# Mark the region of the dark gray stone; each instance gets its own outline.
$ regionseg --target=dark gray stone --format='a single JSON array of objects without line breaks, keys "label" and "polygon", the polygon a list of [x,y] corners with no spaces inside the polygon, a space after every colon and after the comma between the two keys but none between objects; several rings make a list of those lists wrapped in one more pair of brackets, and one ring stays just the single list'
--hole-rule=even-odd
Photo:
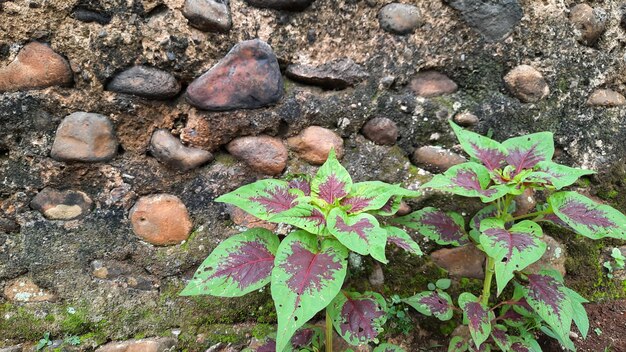
[{"label": "dark gray stone", "polygon": [[213,159],[212,153],[201,149],[187,147],[183,145],[179,139],[166,130],[161,129],[154,132],[151,139],[150,151],[155,158],[169,167],[181,171],[187,171],[200,166]]},{"label": "dark gray stone", "polygon": [[394,145],[398,137],[398,128],[394,121],[387,118],[382,117],[378,117],[370,120],[365,124],[362,130],[363,135],[368,139],[372,141],[377,144],[384,145]]},{"label": "dark gray stone", "polygon": [[77,7],[72,13],[72,17],[82,22],[90,23],[93,22],[103,25],[109,24],[111,20],[111,16],[108,14],[95,11],[81,7]]},{"label": "dark gray stone", "polygon": [[319,86],[328,89],[343,89],[356,84],[367,78],[369,75],[361,66],[355,63],[350,59],[345,58],[326,63],[319,66],[312,66],[296,64],[288,67],[286,71],[286,75],[293,80],[308,84]]},{"label": "dark gray stone", "polygon": [[509,34],[520,21],[523,16],[523,10],[518,0],[445,0],[451,7],[459,11],[462,18],[468,25],[481,34],[487,41],[494,42],[502,39]]},{"label": "dark gray stone", "polygon": [[303,10],[309,6],[314,0],[246,0],[247,3],[253,6],[261,8],[270,8],[280,10],[299,11]]},{"label": "dark gray stone", "polygon": [[418,8],[412,5],[396,3],[391,3],[382,8],[379,13],[379,21],[380,25],[385,31],[400,35],[412,33],[420,24],[420,14]]},{"label": "dark gray stone", "polygon": [[185,0],[184,7],[182,13],[189,21],[190,25],[203,31],[216,32],[220,32],[224,33],[229,31],[232,26],[232,20],[229,5],[229,0]]},{"label": "dark gray stone", "polygon": [[142,66],[135,66],[114,77],[112,81],[107,86],[107,90],[139,96],[150,99],[165,99],[173,97],[180,91],[180,85],[177,81],[174,76],[167,72],[154,68]]}]

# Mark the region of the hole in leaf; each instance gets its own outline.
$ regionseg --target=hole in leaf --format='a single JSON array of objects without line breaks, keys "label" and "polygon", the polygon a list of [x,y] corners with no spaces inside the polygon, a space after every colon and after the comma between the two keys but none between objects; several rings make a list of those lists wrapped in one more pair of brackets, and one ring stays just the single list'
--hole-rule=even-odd
[{"label": "hole in leaf", "polygon": [[501,262],[502,261],[504,263],[508,262],[508,259],[509,258],[506,257],[502,258]]}]

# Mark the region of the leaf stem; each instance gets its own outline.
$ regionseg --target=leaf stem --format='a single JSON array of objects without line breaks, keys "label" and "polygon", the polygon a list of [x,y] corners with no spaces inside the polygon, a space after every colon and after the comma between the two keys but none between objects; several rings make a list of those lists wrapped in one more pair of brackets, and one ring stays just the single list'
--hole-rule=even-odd
[{"label": "leaf stem", "polygon": [[326,310],[325,333],[325,351],[328,352],[333,352],[333,328],[332,321],[327,308]]},{"label": "leaf stem", "polygon": [[491,290],[491,285],[492,279],[494,272],[494,267],[495,265],[493,260],[491,257],[487,257],[485,269],[485,277],[481,299],[482,297],[482,303],[484,306],[488,306]]},{"label": "leaf stem", "polygon": [[522,219],[529,218],[545,214],[545,211],[538,211],[536,212],[530,213],[511,218],[511,221],[514,221]]}]

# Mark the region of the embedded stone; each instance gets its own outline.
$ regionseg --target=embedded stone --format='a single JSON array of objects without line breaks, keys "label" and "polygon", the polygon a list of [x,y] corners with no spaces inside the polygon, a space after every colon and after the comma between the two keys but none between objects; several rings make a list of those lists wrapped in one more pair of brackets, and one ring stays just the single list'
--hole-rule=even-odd
[{"label": "embedded stone", "polygon": [[14,61],[0,70],[0,93],[14,91],[35,89],[39,89],[54,86],[66,86],[72,83],[73,78],[69,63],[61,56],[55,52],[48,46],[37,42],[31,42],[23,47],[18,54]]},{"label": "embedded stone", "polygon": [[131,210],[129,215],[134,233],[139,237],[148,242],[154,245],[170,245],[179,243],[187,239],[192,228],[192,223],[186,208],[180,199],[174,195],[162,194],[156,194],[148,196],[141,197]]},{"label": "embedded stone", "polygon": [[472,28],[483,36],[487,41],[492,42],[498,41],[509,35],[521,20],[523,16],[523,10],[518,0],[493,0],[487,1],[445,0],[451,7],[460,12],[462,19]]},{"label": "embedded stone", "polygon": [[483,252],[476,248],[473,244],[469,244],[460,247],[439,249],[430,255],[434,263],[448,271],[449,275],[456,278],[463,278],[461,277],[481,279],[484,278],[484,263],[486,258]]},{"label": "embedded stone", "polygon": [[577,40],[581,43],[588,46],[594,45],[606,29],[607,13],[601,8],[593,8],[587,4],[582,3],[573,7],[570,11],[570,20],[576,28],[578,36]]},{"label": "embedded stone", "polygon": [[433,173],[443,172],[455,165],[463,163],[467,161],[465,158],[458,154],[438,146],[423,146],[414,151],[412,159],[415,165]]},{"label": "embedded stone", "polygon": [[565,263],[566,259],[566,253],[565,246],[552,237],[544,233],[541,239],[548,245],[546,251],[540,259],[536,262],[527,267],[524,271],[537,274],[544,269],[557,270],[562,276],[566,275]]},{"label": "embedded stone", "polygon": [[410,205],[404,201],[401,201],[400,206],[397,212],[396,213],[397,216],[401,216],[408,215],[410,212],[411,214],[412,209]]},{"label": "embedded stone", "polygon": [[515,206],[515,211],[512,216],[521,216],[529,213],[535,209],[536,204],[536,200],[534,196],[535,192],[532,188],[526,188],[523,193],[519,195],[514,198]]},{"label": "embedded stone", "polygon": [[243,161],[253,169],[264,174],[277,175],[281,173],[285,168],[288,157],[288,151],[280,139],[275,138],[268,136],[250,136],[238,138],[230,142],[226,147],[229,153],[238,159]]},{"label": "embedded stone", "polygon": [[380,11],[378,16],[380,27],[388,32],[402,35],[412,33],[420,24],[420,13],[417,7],[410,4],[392,3],[383,7]]},{"label": "embedded stone", "polygon": [[212,160],[214,156],[209,152],[201,149],[188,147],[184,146],[180,140],[171,134],[168,130],[158,129],[152,134],[149,150],[154,157],[162,163],[173,169],[181,171],[187,171],[200,166]]},{"label": "embedded stone", "polygon": [[119,342],[110,342],[97,348],[95,352],[169,352],[175,350],[177,342],[175,338],[151,338],[149,339],[131,340]]},{"label": "embedded stone", "polygon": [[118,144],[112,124],[107,117],[99,114],[83,112],[77,112],[66,116],[57,129],[51,152],[51,157],[56,160],[63,161],[97,162],[110,160],[116,155]]},{"label": "embedded stone", "polygon": [[53,301],[57,298],[55,295],[41,288],[30,279],[24,277],[13,280],[6,285],[4,289],[4,295],[9,301],[25,303],[36,302]]},{"label": "embedded stone", "polygon": [[377,287],[382,287],[384,284],[384,273],[381,266],[377,263],[374,263],[372,270],[368,278],[368,280],[372,286]]},{"label": "embedded stone", "polygon": [[180,85],[173,75],[165,71],[155,68],[143,66],[135,66],[126,70],[115,76],[107,86],[107,90],[122,93],[134,95],[150,99],[167,99],[176,96],[180,90]]},{"label": "embedded stone", "polygon": [[504,79],[505,84],[510,92],[514,95],[521,101],[525,103],[529,103],[536,102],[546,97],[550,92],[549,88],[541,73],[531,66],[527,65],[520,65],[508,72]]},{"label": "embedded stone", "polygon": [[613,107],[626,105],[626,98],[621,94],[612,90],[608,89],[595,89],[589,97],[587,101],[587,105],[594,106]]},{"label": "embedded stone", "polygon": [[454,121],[461,126],[466,127],[470,127],[476,125],[479,121],[478,117],[471,113],[467,112],[457,114],[454,118]]},{"label": "embedded stone", "polygon": [[275,104],[283,97],[283,82],[277,59],[269,45],[261,40],[255,39],[241,42],[233,47],[230,52],[211,69],[191,83],[187,89],[186,98],[190,104],[200,109],[215,111],[258,108]]},{"label": "embedded stone", "polygon": [[354,85],[366,79],[369,75],[362,67],[350,59],[342,59],[336,60],[317,66],[313,66],[297,64],[288,66],[286,71],[286,75],[293,80],[307,84],[319,86],[328,89],[344,89]]},{"label": "embedded stone", "polygon": [[84,192],[72,190],[59,191],[51,188],[45,188],[33,198],[30,204],[31,208],[40,212],[48,219],[55,220],[70,220],[82,217],[90,211],[93,203],[91,199]]},{"label": "embedded stone", "polygon": [[232,28],[232,19],[229,4],[229,0],[185,0],[185,1],[182,13],[188,20],[190,25],[203,31],[212,32],[219,32],[226,33]]},{"label": "embedded stone", "polygon": [[88,23],[95,22],[101,25],[105,25],[110,23],[111,19],[111,15],[103,11],[98,10],[78,5],[75,9],[74,7],[72,14],[72,17],[82,22]]},{"label": "embedded stone", "polygon": [[387,118],[381,117],[370,119],[362,129],[363,135],[368,139],[379,145],[394,145],[398,137],[398,130],[397,126],[395,122]]},{"label": "embedded stone", "polygon": [[303,10],[309,6],[314,0],[246,0],[247,3],[252,6],[262,8],[268,8],[280,10],[299,11]]},{"label": "embedded stone", "polygon": [[415,78],[411,81],[411,88],[414,93],[419,96],[428,98],[448,94],[454,93],[458,88],[457,84],[445,75],[435,71],[424,71],[418,73]]},{"label": "embedded stone", "polygon": [[250,229],[260,227],[272,231],[276,230],[278,224],[268,222],[257,218],[250,214],[237,207],[233,206],[229,207],[229,211],[230,219],[237,225],[245,227]]},{"label": "embedded stone", "polygon": [[312,164],[319,165],[323,164],[326,160],[331,149],[334,148],[337,158],[341,158],[344,152],[343,147],[343,139],[336,133],[328,129],[317,126],[310,126],[304,130],[297,136],[289,138],[287,142],[289,147],[298,153],[299,157]]}]

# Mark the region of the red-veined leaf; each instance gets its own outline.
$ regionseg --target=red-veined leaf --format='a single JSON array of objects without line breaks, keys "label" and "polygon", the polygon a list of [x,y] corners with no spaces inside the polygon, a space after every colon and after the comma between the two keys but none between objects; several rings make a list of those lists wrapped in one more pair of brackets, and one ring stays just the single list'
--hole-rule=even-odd
[{"label": "red-veined leaf", "polygon": [[326,226],[326,220],[324,215],[319,208],[313,205],[305,203],[300,203],[292,208],[277,214],[270,219],[270,221],[280,223],[285,223],[305,230],[314,234],[321,234]]},{"label": "red-veined leaf", "polygon": [[311,182],[311,188],[313,195],[329,204],[333,204],[348,195],[351,189],[352,181],[350,176],[347,171],[339,162],[336,158],[334,149],[329,152],[327,160],[319,169],[316,175]]},{"label": "red-veined leaf", "polygon": [[491,336],[494,341],[501,351],[509,351],[511,344],[511,338],[508,334],[505,326],[497,324],[492,326]]},{"label": "red-veined leaf", "polygon": [[277,351],[282,351],[291,339],[294,333],[317,313],[328,305],[340,290],[346,274],[348,250],[336,240],[327,238],[319,246],[317,236],[303,231],[295,231],[284,239],[277,250],[274,268],[271,275],[271,293],[276,307],[278,320],[277,339]]},{"label": "red-veined leaf", "polygon": [[352,185],[350,193],[347,197],[342,199],[340,204],[343,206],[349,206],[346,213],[357,213],[372,210],[377,210],[383,208],[393,196],[402,197],[416,197],[422,194],[420,192],[408,190],[396,185],[389,184],[378,181],[367,181],[358,183]]},{"label": "red-veined leaf", "polygon": [[610,206],[599,204],[575,192],[559,192],[551,195],[547,200],[555,214],[578,233],[584,236],[594,239],[598,239],[606,237],[611,237],[624,240],[626,237],[626,216]]},{"label": "red-veined leaf", "polygon": [[450,121],[450,123],[464,151],[473,158],[479,161],[490,170],[500,169],[504,164],[507,154],[506,150],[500,143],[489,138],[473,132],[462,129],[462,128]]},{"label": "red-veined leaf", "polygon": [[512,138],[507,140],[501,144],[507,149],[507,155],[506,160],[508,164],[514,166],[515,169],[512,175],[513,176],[525,169],[531,169],[540,162],[549,161],[553,158],[554,150],[553,134],[550,132],[541,132]]},{"label": "red-veined leaf", "polygon": [[542,235],[541,227],[533,221],[525,220],[515,224],[509,229],[505,229],[505,224],[503,220],[490,218],[482,221],[480,229],[482,233],[480,236],[480,242],[486,254],[495,260],[495,271],[497,286],[497,294],[499,295],[514,276],[514,271],[520,271],[540,259],[546,250],[547,246],[540,238]]},{"label": "red-veined leaf", "polygon": [[384,299],[380,294],[373,292],[366,292],[362,294],[355,292],[347,292],[341,291],[335,298],[327,309],[329,314],[333,321],[333,325],[340,336],[350,344],[355,346],[372,342],[378,342],[377,337],[387,319],[386,312],[387,307]]},{"label": "red-veined leaf", "polygon": [[527,176],[525,182],[533,182],[546,183],[553,186],[558,190],[574,183],[582,176],[593,174],[596,172],[590,170],[578,169],[555,163],[549,160],[538,163],[535,168],[535,171]]},{"label": "red-veined leaf", "polygon": [[270,179],[265,179],[240,187],[234,191],[218,197],[215,201],[222,202],[234,205],[240,208],[246,212],[262,220],[268,220],[274,215],[289,209],[296,205],[298,196],[296,194],[289,192],[289,187],[286,181]]},{"label": "red-veined leaf", "polygon": [[288,187],[292,190],[297,190],[301,192],[303,196],[310,196],[311,194],[311,189],[310,180],[304,177],[298,177],[291,179],[288,183]]},{"label": "red-veined leaf", "polygon": [[424,255],[420,248],[418,244],[414,241],[406,231],[397,227],[391,226],[385,226],[384,228],[387,232],[387,239],[388,243],[392,243],[410,253],[419,256]]},{"label": "red-veined leaf", "polygon": [[400,208],[402,201],[402,197],[398,196],[393,196],[379,209],[370,211],[369,213],[382,216],[392,216],[396,214]]},{"label": "red-veined leaf", "polygon": [[328,214],[327,221],[327,227],[329,232],[333,235],[345,246],[352,251],[362,255],[366,255],[370,254],[373,258],[386,264],[385,247],[387,240],[387,232],[379,226],[379,224],[375,217],[366,213],[362,213],[354,215],[349,215],[339,208],[335,208]]},{"label": "red-veined leaf", "polygon": [[549,213],[551,214],[546,214],[542,215],[539,219],[535,220],[539,222],[542,221],[549,222],[555,225],[569,230],[573,232],[577,232],[574,229],[562,220],[556,215],[553,213]]},{"label": "red-veined leaf", "polygon": [[468,323],[468,326],[474,343],[479,346],[488,339],[491,332],[491,322],[494,318],[494,314],[490,311],[488,307],[483,306],[477,297],[470,293],[464,292],[459,296],[458,300],[460,308],[463,310],[464,318]]},{"label": "red-veined leaf", "polygon": [[427,316],[434,316],[443,321],[451,319],[453,315],[453,305],[451,297],[445,292],[440,290],[434,291],[425,291],[405,299],[403,301],[418,311],[418,312]]},{"label": "red-veined leaf", "polygon": [[405,350],[400,347],[399,346],[387,343],[384,343],[379,345],[374,348],[373,352],[405,352]]},{"label": "red-veined leaf", "polygon": [[468,243],[468,237],[464,229],[464,219],[460,214],[452,212],[444,212],[438,209],[431,207],[427,207],[404,216],[390,220],[393,224],[399,224],[418,231],[419,234],[430,239],[441,245],[452,245],[459,246]]},{"label": "red-veined leaf", "polygon": [[447,170],[444,174],[435,175],[432,180],[423,185],[424,188],[430,188],[462,196],[471,197],[478,197],[484,202],[490,202],[508,193],[510,188],[506,185],[496,185],[490,186],[491,178],[488,169],[482,165],[473,162],[469,162],[453,166]]},{"label": "red-veined leaf", "polygon": [[229,238],[219,244],[200,266],[189,283],[180,294],[184,296],[188,296],[205,294],[226,297],[235,297],[244,295],[262,287],[270,281],[270,275],[274,266],[274,256],[279,245],[279,238],[270,231],[260,228],[254,228]]},{"label": "red-veined leaf", "polygon": [[451,340],[450,341],[447,352],[466,352],[468,349],[468,341],[462,337],[460,336],[453,336]]}]

